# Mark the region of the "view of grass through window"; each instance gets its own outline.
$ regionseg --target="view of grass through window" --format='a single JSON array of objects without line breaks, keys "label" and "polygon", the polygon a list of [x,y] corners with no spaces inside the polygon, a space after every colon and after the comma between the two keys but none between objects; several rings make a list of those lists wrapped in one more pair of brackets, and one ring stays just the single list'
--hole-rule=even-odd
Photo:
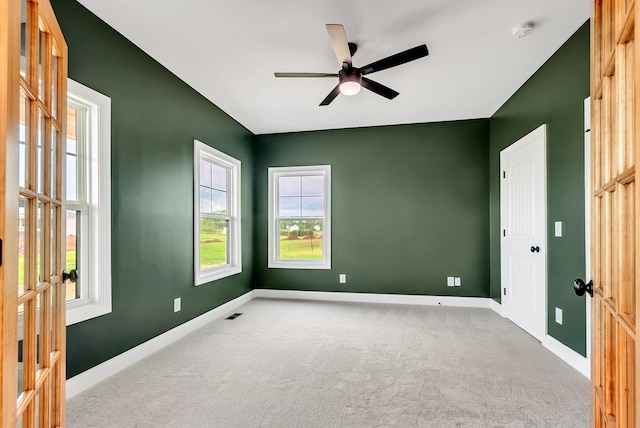
[{"label": "view of grass through window", "polygon": [[280,243],[279,250],[281,259],[322,260],[322,220],[298,220],[288,221],[282,220],[279,222],[280,238]]},{"label": "view of grass through window", "polygon": [[200,218],[200,265],[201,269],[205,269],[224,265],[228,263],[227,250],[227,238],[226,234],[228,229],[228,221],[223,219]]},{"label": "view of grass through window", "polygon": [[200,269],[206,269],[228,264],[227,232],[229,219],[225,218],[228,212],[228,194],[227,190],[228,170],[208,160],[200,159],[200,166]]},{"label": "view of grass through window", "polygon": [[[18,264],[19,268],[18,275],[18,280],[19,286],[18,295],[22,294],[25,290],[25,285],[24,278],[25,274],[24,259],[24,254],[19,254]],[[72,251],[67,250],[66,255],[66,270],[68,273],[71,269],[75,269],[76,263],[76,254],[75,249]],[[76,284],[67,281],[66,286],[66,299],[67,301],[75,299],[76,293]],[[40,258],[38,255],[37,259],[37,263],[40,264]]]}]

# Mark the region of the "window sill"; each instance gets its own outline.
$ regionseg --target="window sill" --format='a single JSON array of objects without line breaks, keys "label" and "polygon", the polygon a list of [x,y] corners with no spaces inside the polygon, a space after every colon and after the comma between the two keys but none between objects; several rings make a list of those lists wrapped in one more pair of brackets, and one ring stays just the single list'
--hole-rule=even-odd
[{"label": "window sill", "polygon": [[235,266],[233,267],[227,267],[219,269],[213,269],[209,271],[200,272],[200,274],[196,276],[195,286],[197,286],[228,277],[242,272],[241,266]]},{"label": "window sill", "polygon": [[270,261],[267,268],[284,269],[308,269],[327,270],[332,268],[330,262],[318,261],[320,262],[302,261]]},{"label": "window sill", "polygon": [[111,303],[109,302],[102,303],[94,302],[82,302],[78,301],[76,302],[71,302],[67,303],[66,320],[66,324],[67,326],[82,322],[87,320],[111,313],[112,312]]}]

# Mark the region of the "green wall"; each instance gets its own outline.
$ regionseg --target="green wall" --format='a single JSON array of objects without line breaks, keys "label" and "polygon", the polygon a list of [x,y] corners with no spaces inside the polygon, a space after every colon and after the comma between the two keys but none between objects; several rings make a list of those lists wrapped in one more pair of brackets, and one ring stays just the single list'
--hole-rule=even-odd
[{"label": "green wall", "polygon": [[[585,276],[585,234],[583,101],[589,94],[589,23],[587,22],[495,113],[490,122],[490,163],[491,237],[490,241],[491,261],[491,297],[500,300],[500,219],[499,152],[542,124],[547,123],[547,175],[548,283],[547,287],[548,323],[549,334],[581,354],[586,356],[586,314],[584,298],[579,298],[573,294],[572,285],[574,278]],[[563,221],[563,237],[554,237],[554,221]],[[563,309],[563,326],[555,323],[555,306]]]},{"label": "green wall", "polygon": [[[69,77],[112,98],[112,237],[113,313],[68,327],[68,373],[69,378],[255,288],[267,288],[424,295],[500,297],[499,222],[499,151],[543,123],[548,123],[548,221],[564,221],[564,238],[554,238],[549,226],[549,308],[560,307],[564,310],[564,326],[549,320],[550,335],[585,355],[585,303],[571,292],[573,278],[584,275],[584,233],[582,103],[588,93],[589,30],[586,23],[491,119],[255,136],[73,0],[51,0],[69,46]],[[332,270],[291,270],[267,269],[267,167],[312,164],[332,164]],[[192,235],[193,143],[194,137],[242,160],[243,273],[194,288]],[[462,277],[461,288],[446,287],[446,276]],[[174,297],[182,297],[182,312],[171,311]],[[347,273],[348,284],[338,284],[338,273]]]},{"label": "green wall", "polygon": [[[88,11],[74,0],[53,0],[52,3],[69,47],[69,77],[110,97],[112,102],[112,284],[113,313],[67,327],[68,354],[67,375],[71,377],[249,291],[252,287],[252,134]],[[193,138],[198,139],[242,161],[242,201],[243,273],[194,288],[193,257]],[[173,313],[173,300],[182,297],[182,312]]]},{"label": "green wall", "polygon": [[[266,135],[256,137],[255,150],[254,196],[255,216],[255,278],[257,288],[428,295],[489,296],[489,269],[488,246],[489,227],[488,182],[488,120],[467,121]],[[267,167],[330,164],[332,168],[332,270],[267,269]],[[462,286],[455,288],[446,286],[446,276],[462,277]],[[347,284],[338,284],[338,273],[347,273]]]}]

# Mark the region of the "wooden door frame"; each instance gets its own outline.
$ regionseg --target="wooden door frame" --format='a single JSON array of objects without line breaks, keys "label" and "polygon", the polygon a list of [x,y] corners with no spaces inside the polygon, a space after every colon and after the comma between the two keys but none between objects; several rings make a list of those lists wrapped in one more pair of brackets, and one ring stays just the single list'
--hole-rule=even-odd
[{"label": "wooden door frame", "polygon": [[4,94],[0,99],[0,163],[4,169],[0,173],[0,239],[2,239],[2,265],[0,269],[0,331],[2,338],[0,349],[0,399],[2,403],[0,414],[1,426],[11,426],[16,416],[17,388],[11,385],[17,385],[18,367],[17,354],[18,350],[17,331],[18,237],[18,164],[14,160],[18,159],[18,129],[16,125],[19,121],[19,106],[20,34],[21,8],[19,0],[8,0],[0,2],[0,93]]}]

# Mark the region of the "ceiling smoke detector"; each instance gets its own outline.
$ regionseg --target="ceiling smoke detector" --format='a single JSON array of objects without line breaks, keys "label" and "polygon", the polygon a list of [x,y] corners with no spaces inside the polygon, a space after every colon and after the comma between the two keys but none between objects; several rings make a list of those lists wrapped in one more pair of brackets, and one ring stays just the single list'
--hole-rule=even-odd
[{"label": "ceiling smoke detector", "polygon": [[513,35],[518,38],[521,38],[527,35],[532,31],[534,27],[534,23],[532,22],[527,22],[522,24],[515,26],[512,30]]}]

